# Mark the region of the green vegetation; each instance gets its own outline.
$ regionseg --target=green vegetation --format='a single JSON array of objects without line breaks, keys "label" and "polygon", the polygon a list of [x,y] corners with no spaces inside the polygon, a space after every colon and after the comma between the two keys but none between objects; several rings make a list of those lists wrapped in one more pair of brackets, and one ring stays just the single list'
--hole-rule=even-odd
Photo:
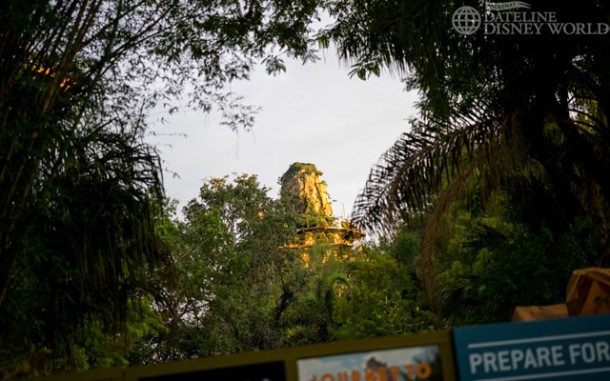
[{"label": "green vegetation", "polygon": [[[391,244],[387,242],[377,245],[368,245],[355,260],[346,264],[349,284],[346,294],[336,302],[335,313],[337,328],[335,335],[339,340],[381,336],[391,336],[415,333],[431,332],[436,330],[436,320],[427,307],[420,281],[417,276],[415,259],[417,254],[416,247],[418,240],[416,236],[403,231]],[[407,241],[415,244],[410,247],[404,245]]]},{"label": "green vegetation", "polygon": [[[351,261],[339,255],[328,255],[338,249],[331,247],[323,240],[309,249],[290,249],[287,245],[297,237],[298,219],[291,206],[267,196],[267,189],[259,185],[255,176],[243,175],[233,178],[211,179],[205,182],[197,199],[192,200],[184,210],[186,221],[166,219],[163,224],[174,256],[178,275],[178,286],[155,303],[169,328],[166,334],[141,342],[139,352],[150,352],[149,361],[165,361],[359,337],[363,335],[356,325],[374,325],[377,319],[382,319],[383,305],[398,292],[399,299],[393,309],[400,321],[385,321],[386,333],[417,332],[417,327],[430,325],[420,293],[411,283],[401,285],[399,291],[392,289],[406,279],[411,282],[389,252],[395,249],[371,247],[360,253],[351,253],[359,259]],[[364,309],[358,322],[347,319],[345,311],[350,308],[370,308],[372,312]],[[375,300],[361,297],[370,289],[375,289]],[[402,321],[413,320],[413,325],[402,327]],[[388,258],[379,265],[375,264],[378,258]]]},{"label": "green vegetation", "polygon": [[[608,123],[610,87],[610,57],[606,48],[610,42],[610,35],[554,35],[549,30],[536,37],[516,34],[509,36],[479,33],[467,37],[452,30],[449,3],[419,1],[402,2],[348,3],[335,9],[339,22],[326,36],[338,43],[343,57],[353,63],[354,73],[362,78],[386,68],[407,74],[407,87],[420,90],[420,116],[412,121],[411,128],[380,158],[356,204],[355,218],[362,226],[390,233],[396,226],[423,227],[420,255],[422,275],[430,304],[437,315],[457,324],[505,320],[515,304],[560,302],[571,269],[579,266],[609,266],[610,162]],[[568,3],[532,2],[533,9],[554,12],[559,21],[608,23],[610,8],[589,0],[575,9]]]},{"label": "green vegetation", "polygon": [[280,179],[280,183],[283,183],[285,180],[293,178],[296,175],[300,173],[309,173],[314,174],[318,176],[322,176],[324,174],[316,168],[315,164],[295,162],[297,163],[293,163]]},{"label": "green vegetation", "polygon": [[[164,285],[165,274],[160,273],[154,283],[162,286],[154,293],[153,308],[163,320],[165,330],[149,330],[147,335],[140,336],[131,350],[130,363],[167,361],[368,336],[413,332],[432,327],[430,313],[426,311],[421,292],[392,255],[394,248],[369,247],[352,261],[329,253],[337,250],[323,240],[309,249],[292,249],[287,246],[297,235],[298,219],[291,206],[267,196],[267,189],[259,185],[255,176],[242,175],[235,178],[208,179],[203,185],[198,198],[192,200],[184,210],[185,222],[171,217],[171,205],[167,205],[169,216],[159,221],[159,231],[174,255],[177,284]],[[377,325],[383,319],[383,330],[365,333],[362,327]],[[382,315],[391,309],[397,320],[387,320]],[[358,320],[350,318],[348,310],[360,310]]]},{"label": "green vegetation", "polygon": [[[458,325],[508,320],[515,305],[560,303],[572,268],[610,265],[610,132],[610,35],[595,35],[461,35],[451,28],[452,2],[408,1],[176,1],[42,1],[4,0],[0,6],[0,379],[8,380],[75,369],[133,365],[325,341],[436,330]],[[199,195],[184,209],[184,220],[176,216],[175,205],[164,198],[159,157],[156,150],[143,142],[152,109],[163,106],[175,113],[177,100],[187,98],[191,107],[207,112],[216,107],[224,116],[222,123],[232,129],[253,127],[253,109],[228,90],[232,80],[247,79],[253,66],[260,61],[270,74],[285,71],[280,53],[315,62],[314,39],[324,48],[336,46],[342,60],[352,65],[351,74],[363,79],[387,69],[405,76],[407,87],[420,92],[419,115],[375,167],[355,205],[354,226],[379,233],[379,241],[341,255],[322,240],[306,248],[290,249],[300,228],[332,225],[335,221],[312,205],[303,205],[304,216],[285,200],[271,198],[253,175],[205,180]],[[555,12],[558,21],[609,23],[610,5],[597,1],[569,3],[533,1],[531,8]],[[324,13],[336,22],[317,33],[310,27]],[[298,163],[290,171],[314,171],[313,165]]]},{"label": "green vegetation", "polygon": [[[99,355],[100,348],[116,342],[128,349],[135,337],[155,329],[141,303],[157,295],[157,284],[149,281],[155,275],[169,284],[175,276],[175,259],[159,236],[156,220],[162,218],[163,191],[160,161],[155,149],[142,141],[155,106],[175,113],[177,100],[188,100],[190,107],[207,112],[216,107],[224,116],[222,123],[232,129],[252,127],[252,109],[226,88],[231,81],[247,78],[255,61],[263,61],[269,73],[286,70],[274,50],[308,60],[315,59],[306,37],[310,22],[317,17],[317,11],[310,2],[254,1],[245,5],[232,1],[98,0],[40,1],[5,0],[0,5],[0,378],[4,379],[99,365],[124,364],[121,353],[109,356]],[[94,342],[88,338],[101,335],[108,337]]]}]

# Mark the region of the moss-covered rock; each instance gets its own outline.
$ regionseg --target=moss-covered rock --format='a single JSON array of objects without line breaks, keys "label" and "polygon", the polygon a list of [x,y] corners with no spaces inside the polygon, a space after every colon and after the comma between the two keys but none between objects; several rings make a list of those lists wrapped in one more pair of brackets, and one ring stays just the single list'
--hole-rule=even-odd
[{"label": "moss-covered rock", "polygon": [[333,213],[332,207],[328,196],[327,185],[321,178],[322,172],[318,170],[314,164],[304,163],[293,163],[284,175],[280,178],[281,186],[281,197],[287,200],[295,207],[295,211],[300,214],[315,215],[322,217],[332,217]]}]

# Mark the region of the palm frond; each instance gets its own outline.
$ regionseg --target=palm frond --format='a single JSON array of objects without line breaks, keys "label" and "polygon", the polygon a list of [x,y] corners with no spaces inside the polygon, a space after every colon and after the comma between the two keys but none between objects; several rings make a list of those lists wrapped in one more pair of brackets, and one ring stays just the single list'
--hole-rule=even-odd
[{"label": "palm frond", "polygon": [[[500,142],[506,137],[506,123],[496,117],[486,117],[485,108],[474,109],[470,114],[456,117],[446,122],[425,123],[420,121],[412,121],[412,131],[403,134],[396,142],[381,158],[379,162],[371,171],[365,187],[357,197],[354,208],[353,222],[364,229],[390,231],[396,223],[417,212],[421,212],[430,208],[433,202],[432,197],[454,176],[460,173],[463,166],[475,162],[475,158],[482,155],[491,161],[491,156],[495,155]],[[481,166],[486,164],[478,160]]]},{"label": "palm frond", "polygon": [[507,117],[487,117],[484,112],[478,111],[466,116],[453,118],[450,123],[427,124],[415,122],[413,132],[405,133],[382,157],[379,164],[372,169],[368,182],[356,201],[354,217],[355,223],[364,228],[391,234],[397,226],[415,216],[426,216],[420,255],[421,276],[431,309],[438,315],[440,311],[435,283],[435,260],[438,250],[438,238],[443,227],[447,222],[445,218],[451,207],[457,201],[462,201],[473,194],[473,190],[478,191],[483,202],[494,191],[507,188],[518,189],[523,193],[532,186],[532,182],[543,181],[544,169],[541,170],[539,163],[528,156],[520,134],[522,128],[518,114]]},{"label": "palm frond", "polygon": [[424,289],[427,295],[428,303],[432,311],[436,316],[440,316],[440,305],[438,301],[435,283],[435,260],[437,249],[436,241],[444,221],[444,217],[455,199],[460,199],[468,184],[472,180],[475,175],[474,167],[470,167],[470,170],[462,172],[458,177],[454,179],[440,196],[433,209],[427,219],[420,251],[420,265]]}]

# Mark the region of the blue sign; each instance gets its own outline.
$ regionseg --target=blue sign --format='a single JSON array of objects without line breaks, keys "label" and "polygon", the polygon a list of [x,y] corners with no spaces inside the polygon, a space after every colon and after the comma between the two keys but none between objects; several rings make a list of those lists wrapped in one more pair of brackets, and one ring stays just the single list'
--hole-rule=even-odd
[{"label": "blue sign", "polygon": [[597,315],[588,317],[578,317],[531,322],[500,324],[459,328],[453,330],[454,341],[460,381],[580,380],[610,380],[610,315]]}]

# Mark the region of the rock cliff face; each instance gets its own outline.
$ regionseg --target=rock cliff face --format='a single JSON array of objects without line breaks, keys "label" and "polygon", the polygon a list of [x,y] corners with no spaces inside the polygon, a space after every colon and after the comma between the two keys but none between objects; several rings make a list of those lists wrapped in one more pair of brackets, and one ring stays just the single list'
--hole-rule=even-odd
[{"label": "rock cliff face", "polygon": [[364,237],[364,233],[356,229],[347,221],[334,217],[332,207],[328,196],[327,185],[321,178],[322,174],[313,164],[299,163],[294,163],[281,178],[281,197],[292,204],[295,210],[299,215],[299,224],[298,235],[293,243],[288,246],[294,249],[306,249],[318,245],[333,247],[332,254],[337,256],[340,248],[352,248],[355,242]]},{"label": "rock cliff face", "polygon": [[322,174],[313,164],[301,163],[293,163],[285,174],[281,178],[281,197],[291,202],[295,207],[296,212],[300,214],[318,215],[329,217],[333,217],[333,210],[328,196],[327,185],[321,178]]}]

